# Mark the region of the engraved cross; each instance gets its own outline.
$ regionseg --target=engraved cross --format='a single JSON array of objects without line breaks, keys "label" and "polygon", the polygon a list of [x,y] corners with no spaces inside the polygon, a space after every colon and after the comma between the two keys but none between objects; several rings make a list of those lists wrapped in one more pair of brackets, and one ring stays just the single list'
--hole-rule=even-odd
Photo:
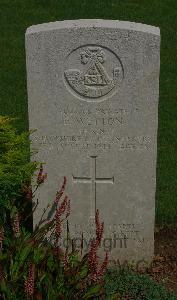
[{"label": "engraved cross", "polygon": [[77,177],[72,175],[74,184],[75,183],[91,183],[92,185],[91,202],[91,217],[95,217],[96,208],[97,196],[97,184],[102,183],[103,185],[103,183],[107,184],[108,183],[113,184],[114,182],[114,177],[108,178],[98,178],[97,175],[97,162],[96,160],[97,156],[91,156],[91,176],[89,177]]}]

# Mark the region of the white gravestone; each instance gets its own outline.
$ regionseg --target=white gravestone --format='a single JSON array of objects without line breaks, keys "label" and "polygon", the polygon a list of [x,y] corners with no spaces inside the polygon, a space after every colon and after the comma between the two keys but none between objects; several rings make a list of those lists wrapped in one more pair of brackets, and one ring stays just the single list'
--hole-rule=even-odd
[{"label": "white gravestone", "polygon": [[84,232],[84,246],[86,247],[92,234],[95,211],[98,208],[105,225],[104,239],[101,247],[110,251],[110,259],[124,261],[151,261],[154,249],[154,227],[155,203],[158,106],[159,83],[160,47],[160,32],[158,28],[152,26],[128,22],[104,20],[76,20],[57,22],[32,26],[27,29],[26,38],[27,72],[30,129],[38,129],[32,137],[33,142],[32,146],[40,150],[33,158],[46,163],[45,168],[49,177],[37,195],[39,206],[34,216],[34,224],[38,222],[43,211],[47,204],[55,198],[56,191],[62,182],[64,176],[68,178],[67,193],[71,199],[71,215],[69,219],[71,234],[79,239]]}]

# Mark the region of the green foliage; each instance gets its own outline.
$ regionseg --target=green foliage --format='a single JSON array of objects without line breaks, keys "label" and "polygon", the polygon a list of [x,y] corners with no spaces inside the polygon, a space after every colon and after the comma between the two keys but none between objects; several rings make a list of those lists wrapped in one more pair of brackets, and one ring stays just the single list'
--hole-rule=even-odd
[{"label": "green foliage", "polygon": [[[12,126],[12,119],[4,117],[0,117],[0,206],[1,210],[0,219],[0,298],[4,300],[44,299],[49,300],[68,299],[66,300],[91,299],[117,299],[115,295],[119,295],[123,298],[127,293],[136,300],[168,300],[176,300],[177,296],[167,292],[164,287],[159,285],[153,281],[147,276],[138,275],[132,272],[122,271],[107,272],[105,279],[103,276],[95,281],[91,280],[91,269],[89,265],[89,253],[83,256],[82,251],[77,251],[73,249],[63,249],[46,241],[46,235],[54,231],[54,239],[57,235],[56,225],[57,219],[54,217],[50,222],[42,218],[32,233],[27,231],[20,222],[20,216],[23,211],[22,207],[25,201],[24,186],[28,189],[31,178],[37,167],[37,163],[29,163],[29,134],[23,133],[19,135]],[[38,189],[46,177],[41,166],[37,179],[36,190]],[[60,202],[59,208],[55,207],[56,211],[65,205],[60,199],[64,192],[65,188],[65,183],[62,188],[58,193]],[[34,285],[31,296],[25,289],[25,283],[31,284],[34,278]],[[67,218],[59,220],[59,224],[65,222]],[[32,204],[32,194],[30,200]],[[66,205],[65,210],[68,212]]]},{"label": "green foliage", "polygon": [[22,188],[24,184],[29,184],[31,177],[34,172],[36,168],[36,164],[29,161],[30,156],[29,147],[29,133],[16,134],[17,133],[12,124],[13,119],[6,117],[0,116],[0,205],[1,209],[4,207],[9,208],[11,205],[13,200],[18,197],[22,194]]},{"label": "green foliage", "polygon": [[[104,291],[104,274],[99,278],[93,281],[91,277],[91,272],[89,266],[88,254],[82,256],[82,248],[76,251],[73,247],[61,247],[58,244],[61,240],[62,227],[58,226],[57,224],[63,225],[70,213],[70,201],[66,202],[67,196],[61,202],[61,198],[64,192],[66,181],[65,179],[61,190],[57,192],[59,203],[54,201],[55,207],[55,213],[50,221],[44,218],[44,214],[48,211],[46,209],[39,222],[32,233],[28,232],[20,223],[20,218],[16,218],[20,213],[15,205],[11,208],[8,220],[9,223],[13,224],[15,219],[15,226],[10,226],[9,231],[2,232],[3,226],[0,227],[0,298],[9,300],[35,299],[53,300],[64,299],[70,300],[87,299],[94,299],[95,296],[103,295]],[[38,182],[43,183],[43,179],[46,177],[41,168],[38,177]],[[55,242],[51,244],[50,239],[52,235]],[[67,222],[67,234],[69,237],[69,226]],[[48,237],[46,240],[46,233]]]},{"label": "green foliage", "polygon": [[118,292],[122,298],[123,300],[126,295],[128,295],[133,298],[130,299],[141,300],[177,300],[177,295],[174,294],[167,291],[164,286],[161,285],[155,282],[147,275],[142,275],[126,270],[122,270],[118,271],[114,270],[112,271],[107,272],[106,277],[106,282],[105,287],[106,291],[106,295],[105,299],[110,299],[108,300],[114,299],[114,295]]},{"label": "green foliage", "polygon": [[176,68],[177,54],[176,48],[177,38],[176,32],[177,24],[177,0],[127,0],[125,1],[111,0],[31,0],[0,0],[0,33],[1,37],[0,50],[1,55],[0,90],[0,114],[9,114],[17,117],[16,126],[22,131],[28,128],[27,101],[25,47],[24,39],[26,28],[32,25],[56,21],[72,19],[94,19],[92,18],[119,20],[129,21],[152,25],[160,27],[161,33],[161,65],[160,88],[159,117],[158,144],[157,179],[156,206],[156,221],[159,225],[176,223],[177,207],[177,190],[176,186],[177,170],[177,141],[176,137],[177,125],[177,96],[176,89],[177,75]]}]

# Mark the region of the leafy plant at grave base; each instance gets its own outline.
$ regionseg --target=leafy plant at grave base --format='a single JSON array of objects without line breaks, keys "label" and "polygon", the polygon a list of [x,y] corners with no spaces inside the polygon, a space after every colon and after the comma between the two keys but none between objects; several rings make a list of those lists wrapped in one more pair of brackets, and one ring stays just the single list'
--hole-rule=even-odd
[{"label": "leafy plant at grave base", "polygon": [[[54,209],[54,216],[49,220],[45,215],[49,216],[50,212],[47,213],[49,206],[45,209],[40,221],[32,233],[28,232],[20,223],[20,214],[14,206],[14,212],[10,216],[9,222],[12,224],[10,232],[6,233],[2,224],[0,228],[0,295],[3,300],[20,299],[47,299],[51,300],[60,299],[93,299],[97,296],[104,298],[104,275],[108,262],[108,257],[107,252],[103,262],[99,263],[97,252],[101,242],[104,224],[100,222],[98,209],[95,216],[96,232],[96,238],[91,240],[89,250],[86,255],[82,256],[83,246],[83,237],[79,250],[75,248],[74,241],[72,239],[72,247],[69,247],[69,231],[68,218],[70,214],[70,202],[67,196],[64,195],[66,184],[66,177],[61,188],[57,193],[51,209]],[[68,244],[64,250],[61,246],[62,236],[62,230],[64,221],[67,225],[67,238]],[[46,175],[41,164],[39,173],[37,177],[37,188],[45,181]],[[52,237],[53,243],[49,242]],[[32,198],[35,196],[31,194]]]},{"label": "leafy plant at grave base", "polygon": [[[15,213],[14,209],[22,210],[22,208],[24,209],[23,205],[25,205],[23,187],[29,188],[31,177],[36,169],[38,164],[35,162],[30,162],[29,159],[30,155],[29,148],[29,133],[18,134],[13,126],[14,119],[2,116],[0,116],[0,209],[0,224],[4,224],[8,217],[10,212]],[[26,201],[26,205],[28,204]]]},{"label": "leafy plant at grave base", "polygon": [[[159,284],[155,282],[147,275],[141,275],[127,269],[123,269],[117,270],[113,269],[106,272],[105,279],[105,295],[106,293],[105,299],[113,300],[116,299],[121,299],[144,300],[177,300],[177,295],[173,293],[168,292],[163,285]],[[117,295],[117,298],[114,296]]]},{"label": "leafy plant at grave base", "polygon": [[[65,178],[61,189],[56,193],[56,197],[52,207],[55,211],[53,219],[49,221],[43,217],[47,211],[46,209],[38,225],[35,229],[33,233],[29,232],[23,227],[22,216],[25,206],[25,196],[30,204],[34,195],[31,190],[30,181],[31,176],[37,168],[37,163],[28,163],[29,148],[28,134],[17,135],[11,124],[11,119],[0,116],[0,204],[1,209],[0,220],[0,299],[7,300],[35,299],[38,300],[44,299],[48,300],[63,299],[113,299],[141,299],[150,300],[152,299],[173,300],[177,299],[177,296],[169,293],[161,286],[154,282],[147,276],[138,275],[124,270],[119,272],[108,272],[104,275],[107,268],[108,258],[107,253],[103,263],[99,264],[97,252],[101,242],[103,231],[103,223],[100,223],[98,210],[96,213],[95,219],[96,227],[96,238],[91,241],[88,255],[82,256],[83,241],[82,240],[80,251],[75,249],[73,240],[71,249],[67,246],[64,250],[60,248],[60,242],[62,238],[62,227],[64,222],[67,222],[67,232],[69,242],[69,227],[67,221],[70,213],[70,202],[64,194],[66,185],[66,178]],[[41,164],[36,183],[36,191],[43,183],[47,175],[44,171]],[[54,236],[54,245],[48,242],[49,237]],[[46,234],[50,232],[50,235],[47,239]]]}]

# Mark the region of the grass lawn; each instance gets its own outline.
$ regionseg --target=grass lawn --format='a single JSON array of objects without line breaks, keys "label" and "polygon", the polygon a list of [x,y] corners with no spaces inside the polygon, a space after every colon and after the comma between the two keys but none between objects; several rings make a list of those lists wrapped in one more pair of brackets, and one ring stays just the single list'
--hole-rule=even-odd
[{"label": "grass lawn", "polygon": [[28,128],[27,115],[27,101],[26,80],[24,40],[26,28],[31,25],[41,23],[67,19],[90,18],[100,18],[126,20],[144,23],[161,27],[162,40],[161,45],[161,67],[160,90],[159,121],[158,144],[157,185],[157,196],[156,194],[157,205],[156,222],[159,224],[172,224],[177,223],[177,120],[177,47],[177,0],[69,0],[0,0],[0,64],[0,114],[5,114],[19,117],[16,126],[20,131]]}]

